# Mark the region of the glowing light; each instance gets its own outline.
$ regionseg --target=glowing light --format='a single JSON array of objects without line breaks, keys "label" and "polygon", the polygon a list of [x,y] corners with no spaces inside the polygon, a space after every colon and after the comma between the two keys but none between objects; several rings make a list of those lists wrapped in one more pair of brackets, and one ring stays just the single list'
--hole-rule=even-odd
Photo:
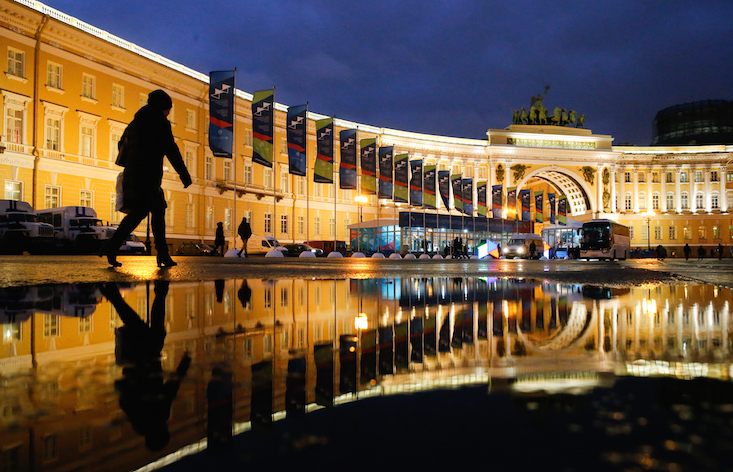
[{"label": "glowing light", "polygon": [[359,313],[355,318],[354,325],[356,330],[364,330],[368,329],[368,318],[366,314],[364,313]]}]

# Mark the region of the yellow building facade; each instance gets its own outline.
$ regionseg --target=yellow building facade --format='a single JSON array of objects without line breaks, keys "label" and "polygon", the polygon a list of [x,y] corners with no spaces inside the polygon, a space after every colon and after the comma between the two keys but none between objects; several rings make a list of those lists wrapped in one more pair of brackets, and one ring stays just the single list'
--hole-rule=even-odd
[{"label": "yellow building facade", "polygon": [[[121,169],[114,165],[120,135],[153,89],[165,89],[175,103],[169,118],[177,142],[195,183],[185,190],[172,169],[166,169],[163,186],[169,206],[166,218],[167,232],[174,249],[183,241],[213,241],[217,222],[223,222],[232,245],[236,227],[243,216],[249,217],[255,234],[274,236],[283,243],[319,240],[352,240],[349,227],[359,221],[358,190],[340,190],[337,185],[313,183],[312,171],[316,153],[315,121],[326,116],[308,113],[308,177],[289,175],[285,123],[287,106],[276,103],[274,147],[276,160],[272,169],[252,163],[251,94],[237,90],[234,160],[215,158],[208,147],[208,77],[35,1],[0,0],[0,34],[7,62],[0,78],[3,118],[0,178],[4,184],[4,198],[28,201],[38,210],[57,206],[76,205],[93,207],[102,220],[117,224],[122,216],[115,211],[115,180]],[[593,134],[591,130],[552,126],[515,125],[487,132],[487,139],[465,139],[405,132],[335,119],[335,132],[357,128],[358,139],[377,138],[377,146],[394,146],[397,152],[475,180],[508,188],[545,188],[569,199],[568,217],[583,221],[597,217],[614,219],[633,228],[632,247],[701,245],[708,249],[733,242],[733,219],[728,210],[733,204],[733,169],[728,170],[733,151],[731,146],[614,147],[612,136]],[[364,220],[393,216],[408,207],[370,196],[362,208]],[[443,207],[439,199],[439,212],[460,215],[455,209]],[[549,208],[544,208],[546,222],[549,218]]]}]

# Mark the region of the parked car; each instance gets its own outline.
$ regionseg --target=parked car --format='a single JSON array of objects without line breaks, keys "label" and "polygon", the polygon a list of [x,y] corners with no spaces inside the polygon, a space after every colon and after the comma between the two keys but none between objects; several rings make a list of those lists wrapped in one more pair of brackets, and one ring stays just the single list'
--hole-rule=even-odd
[{"label": "parked car", "polygon": [[184,242],[180,245],[176,251],[176,255],[187,256],[196,256],[200,255],[207,256],[220,256],[220,253],[207,244],[203,243]]},{"label": "parked car", "polygon": [[301,253],[306,252],[312,252],[318,257],[323,257],[324,255],[322,250],[311,246],[306,244],[285,244],[284,246],[288,251],[286,255],[293,257],[299,257]]},{"label": "parked car", "polygon": [[143,254],[147,252],[147,249],[144,243],[134,234],[130,234],[123,243],[118,250],[122,253],[136,253]]}]

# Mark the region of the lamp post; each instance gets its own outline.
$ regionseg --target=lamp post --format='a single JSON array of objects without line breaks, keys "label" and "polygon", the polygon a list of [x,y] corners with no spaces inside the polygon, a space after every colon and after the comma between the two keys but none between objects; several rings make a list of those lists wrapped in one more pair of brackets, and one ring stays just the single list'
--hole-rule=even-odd
[{"label": "lamp post", "polygon": [[[501,244],[504,244],[504,222],[508,215],[508,211],[505,207],[502,211],[502,223],[501,228],[502,226],[502,232],[500,240]],[[499,256],[501,257],[501,250]]]},{"label": "lamp post", "polygon": [[[368,200],[364,195],[359,195],[354,198],[354,200],[358,205],[358,216],[359,224],[363,223],[363,206]],[[361,225],[359,225],[358,238],[357,243],[358,241],[358,248],[359,252],[362,252],[362,246],[361,242],[362,234],[362,230]]]},{"label": "lamp post", "polygon": [[647,226],[647,232],[648,250],[650,250],[650,243],[651,239],[650,228],[650,222],[652,218],[654,218],[655,214],[653,211],[649,211],[642,214],[646,222]]}]

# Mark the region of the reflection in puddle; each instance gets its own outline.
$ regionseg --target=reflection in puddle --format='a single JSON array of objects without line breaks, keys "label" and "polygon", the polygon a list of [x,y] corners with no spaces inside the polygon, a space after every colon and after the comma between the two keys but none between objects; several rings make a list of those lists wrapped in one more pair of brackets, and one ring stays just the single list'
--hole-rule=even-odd
[{"label": "reflection in puddle", "polygon": [[232,431],[270,430],[277,419],[299,417],[316,409],[370,397],[466,385],[488,385],[490,391],[510,391],[517,395],[532,395],[538,392],[589,393],[597,386],[612,386],[618,376],[666,375],[681,378],[709,377],[728,380],[730,357],[729,323],[731,290],[707,285],[665,285],[631,288],[567,285],[527,279],[433,278],[345,280],[258,279],[181,283],[53,285],[0,289],[0,322],[4,333],[0,353],[1,458],[8,470],[44,470],[53,468],[110,469],[109,460],[114,456],[115,470],[133,470],[175,451],[200,449],[206,437],[210,451],[226,451],[232,448]]}]

